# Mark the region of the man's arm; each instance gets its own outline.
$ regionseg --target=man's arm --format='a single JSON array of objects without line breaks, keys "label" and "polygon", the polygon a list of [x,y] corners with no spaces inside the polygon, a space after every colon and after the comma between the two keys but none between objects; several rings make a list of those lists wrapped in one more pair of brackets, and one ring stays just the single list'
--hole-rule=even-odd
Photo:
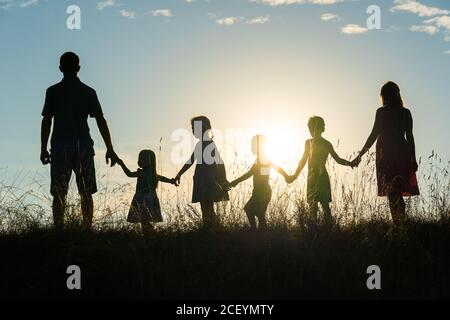
[{"label": "man's arm", "polygon": [[103,116],[97,116],[96,119],[97,125],[101,134],[102,137],[105,143],[107,150],[105,158],[106,158],[106,162],[108,165],[110,160],[111,162],[111,167],[117,164],[118,158],[118,157],[115,152],[113,147],[112,142],[110,131],[106,120]]},{"label": "man's arm", "polygon": [[47,149],[49,137],[50,135],[52,123],[52,117],[50,116],[44,116],[42,120],[41,127],[41,151],[40,158],[41,162],[45,165],[51,163],[51,157]]}]

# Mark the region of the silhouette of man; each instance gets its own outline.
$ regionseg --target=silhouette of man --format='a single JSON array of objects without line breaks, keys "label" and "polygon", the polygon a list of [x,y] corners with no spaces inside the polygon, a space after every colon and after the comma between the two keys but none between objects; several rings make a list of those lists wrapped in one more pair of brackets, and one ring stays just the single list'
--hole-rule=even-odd
[{"label": "silhouette of man", "polygon": [[[97,192],[97,187],[95,174],[93,141],[90,136],[88,124],[88,116],[96,119],[97,125],[107,148],[106,162],[114,166],[119,160],[113,148],[110,132],[95,90],[82,83],[77,76],[80,69],[79,58],[75,53],[67,52],[60,57],[60,71],[64,74],[63,80],[47,89],[44,107],[42,112],[41,139],[41,152],[40,159],[43,164],[51,164],[51,193],[53,197],[53,216],[55,228],[62,229],[64,225],[64,216],[67,194],[72,171],[75,173],[78,190],[81,198],[81,206],[83,218],[83,227],[91,228],[94,208],[92,195]],[[51,140],[51,155],[48,151],[47,147],[52,125],[53,121],[53,130]]]}]

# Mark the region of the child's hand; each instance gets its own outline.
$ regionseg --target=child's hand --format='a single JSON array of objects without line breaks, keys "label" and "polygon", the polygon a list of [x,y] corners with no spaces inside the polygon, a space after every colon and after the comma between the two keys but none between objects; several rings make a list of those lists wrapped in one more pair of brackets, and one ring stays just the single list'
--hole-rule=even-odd
[{"label": "child's hand", "polygon": [[286,183],[290,184],[294,182],[295,181],[295,177],[293,176],[286,176],[285,179]]},{"label": "child's hand", "polygon": [[350,162],[350,167],[354,168],[359,166],[359,165],[361,161],[361,157],[359,156],[357,156],[354,160]]},{"label": "child's hand", "polygon": [[176,178],[172,178],[171,180],[170,178],[170,184],[171,184],[177,187],[179,186],[179,183]]},{"label": "child's hand", "polygon": [[231,182],[231,183],[227,181],[225,185],[224,186],[228,191],[235,187],[236,185],[235,183]]}]

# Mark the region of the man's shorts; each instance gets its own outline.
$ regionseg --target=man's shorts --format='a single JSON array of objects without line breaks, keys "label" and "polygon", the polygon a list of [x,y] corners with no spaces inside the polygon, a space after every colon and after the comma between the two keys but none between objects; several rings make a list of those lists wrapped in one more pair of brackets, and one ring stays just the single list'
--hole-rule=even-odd
[{"label": "man's shorts", "polygon": [[59,144],[52,145],[51,155],[52,159],[51,168],[51,194],[54,196],[67,194],[72,173],[74,172],[79,193],[91,195],[97,192],[94,158],[94,153],[93,146],[78,143]]}]

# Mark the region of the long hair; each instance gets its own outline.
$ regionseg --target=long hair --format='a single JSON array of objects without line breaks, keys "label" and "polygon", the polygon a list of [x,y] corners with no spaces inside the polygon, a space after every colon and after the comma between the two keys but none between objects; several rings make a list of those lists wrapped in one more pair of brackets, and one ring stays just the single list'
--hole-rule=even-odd
[{"label": "long hair", "polygon": [[399,87],[395,82],[389,81],[382,86],[380,94],[382,101],[383,106],[390,107],[398,108],[402,108],[404,106]]},{"label": "long hair", "polygon": [[152,188],[156,188],[158,184],[158,182],[156,170],[156,157],[155,153],[151,150],[142,150],[139,154],[138,161],[138,165],[145,171],[146,175],[146,179],[148,179],[149,184]]}]

